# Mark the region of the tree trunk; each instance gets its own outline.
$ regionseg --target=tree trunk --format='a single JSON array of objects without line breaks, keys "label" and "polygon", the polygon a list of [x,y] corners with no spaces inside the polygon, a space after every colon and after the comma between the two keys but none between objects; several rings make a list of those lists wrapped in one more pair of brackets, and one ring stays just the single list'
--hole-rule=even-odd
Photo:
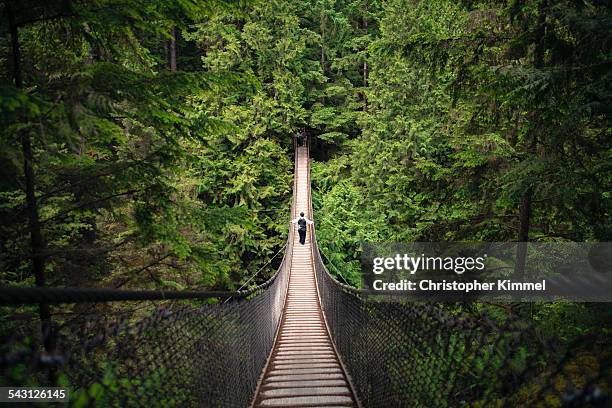
[{"label": "tree trunk", "polygon": [[325,47],[326,25],[326,17],[323,10],[321,11],[320,20],[320,35],[321,39],[320,56],[320,62],[323,75],[326,75],[327,70],[326,68]]},{"label": "tree trunk", "polygon": [[166,42],[167,60],[167,69],[174,73],[177,69],[177,48],[176,50],[177,43],[177,39],[178,33],[176,27],[172,27],[172,38]]},{"label": "tree trunk", "polygon": [[[519,279],[525,278],[525,267],[527,256],[527,243],[529,240],[529,235],[532,212],[533,186],[530,185],[522,195],[519,213],[519,225],[517,255],[514,272],[516,277]],[[544,39],[546,32],[546,14],[547,0],[543,0],[539,5],[538,12],[538,26],[535,34],[534,67],[538,69],[544,68],[544,54],[545,52]],[[532,156],[536,154],[537,140],[537,125],[539,122],[537,111],[533,113],[531,122],[536,125],[530,131],[527,149],[528,155]]]},{"label": "tree trunk", "polygon": [[[27,212],[28,216],[28,228],[30,236],[30,245],[32,253],[32,268],[35,278],[35,285],[41,287],[46,286],[45,273],[44,243],[39,220],[38,205],[35,193],[35,183],[34,160],[31,139],[28,131],[20,130],[20,136],[22,148]],[[13,77],[16,88],[23,89],[23,82],[21,70],[21,54],[18,28],[10,0],[5,0],[5,8],[7,15],[11,41],[11,47],[13,70]],[[47,352],[51,352],[55,348],[52,324],[49,305],[45,303],[39,303],[39,314],[41,322],[41,329],[44,341],[44,345]],[[21,113],[18,120],[25,121],[25,114]],[[54,376],[51,372],[50,379],[54,382]]]},{"label": "tree trunk", "polygon": [[[367,48],[366,48],[363,65],[363,87],[364,89],[362,93],[363,101],[363,111],[367,111],[367,102],[366,89],[368,85],[368,76],[367,53]],[[363,26],[366,36],[368,33],[368,22],[367,17],[364,16],[362,19],[363,21]]]},{"label": "tree trunk", "polygon": [[[326,68],[325,49],[325,22],[323,12],[321,14],[320,33],[321,37],[320,58],[320,63],[323,75],[326,76],[326,72],[327,72]],[[321,98],[321,103],[325,105],[325,93],[322,93]]]}]

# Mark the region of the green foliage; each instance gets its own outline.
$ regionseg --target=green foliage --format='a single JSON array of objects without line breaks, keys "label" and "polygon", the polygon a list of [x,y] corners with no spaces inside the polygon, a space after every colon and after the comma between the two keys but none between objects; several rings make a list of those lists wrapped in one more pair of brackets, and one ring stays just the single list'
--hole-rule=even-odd
[{"label": "green foliage", "polygon": [[[346,47],[341,50],[333,47],[325,52],[329,67],[342,67],[342,71],[324,70],[326,87],[311,110],[311,126],[318,128],[313,155],[323,161],[313,164],[313,191],[318,242],[330,264],[329,269],[359,286],[359,259],[363,242],[464,241],[517,241],[522,220],[520,210],[528,193],[531,199],[528,238],[535,241],[607,241],[612,233],[610,130],[611,83],[610,58],[612,11],[604,3],[559,1],[476,2],[395,0],[379,5],[369,15],[371,32],[346,31],[345,21],[356,21],[344,2],[325,3],[326,22],[332,20]],[[526,312],[517,307],[518,312],[534,319],[546,337],[560,334],[564,341],[610,324],[599,307],[570,304],[532,305]],[[356,74],[359,58],[365,58],[368,68],[367,86],[363,89]],[[356,46],[361,50],[349,58],[344,53]],[[492,306],[491,311],[501,319],[505,316]]]},{"label": "green foliage", "polygon": [[[526,190],[533,191],[530,238],[541,241],[572,240],[607,240],[611,233],[609,202],[605,197],[612,184],[610,176],[610,81],[609,58],[610,30],[603,28],[612,18],[609,8],[598,3],[558,2],[541,12],[540,1],[518,2],[509,6],[503,2],[427,2],[411,0],[388,1],[376,15],[380,31],[368,41],[368,65],[367,112],[358,113],[357,129],[340,134],[325,130],[320,136],[326,143],[338,145],[336,153],[313,178],[320,195],[317,215],[326,219],[328,208],[358,207],[358,211],[343,214],[345,226],[357,222],[375,239],[389,241],[448,240],[516,240],[520,221],[518,212]],[[337,227],[334,233],[320,231],[322,246],[337,247],[336,254],[346,260],[355,259],[356,242],[343,251],[341,242],[363,234]],[[335,102],[313,111],[315,123],[337,121]],[[544,37],[537,39],[540,14],[546,13]],[[339,201],[339,190],[352,192]],[[321,184],[315,177],[326,178]]]},{"label": "green foliage", "polygon": [[[208,61],[193,62],[208,53],[207,45],[199,40],[199,28],[223,17],[240,18],[247,6],[246,2],[202,1],[106,1],[51,5],[36,0],[22,4],[10,2],[17,24],[23,88],[18,88],[12,76],[2,77],[0,104],[0,141],[3,146],[0,156],[5,165],[0,180],[0,276],[3,284],[32,284],[28,223],[25,198],[21,139],[28,136],[32,141],[37,204],[43,239],[48,285],[158,288],[234,288],[257,270],[283,245],[290,190],[290,160],[287,118],[299,109],[298,102],[276,105],[262,93],[261,82],[249,72],[226,68],[211,69]],[[178,54],[188,57],[175,73],[165,69],[166,55],[164,48],[174,28],[179,29]],[[219,116],[215,110],[221,102],[220,95],[239,97],[251,91],[257,103],[225,103],[226,114]],[[2,75],[11,72],[14,48],[2,48]],[[10,44],[10,30],[2,30],[3,44]],[[294,88],[289,75],[284,82]]]},{"label": "green foliage", "polygon": [[[359,259],[364,242],[401,241],[510,241],[519,239],[521,227],[528,224],[527,238],[538,241],[609,241],[612,236],[611,54],[612,46],[612,9],[600,1],[305,0],[235,1],[210,0],[111,0],[50,2],[39,0],[11,0],[0,3],[0,145],[0,285],[33,285],[34,280],[26,184],[32,180],[43,242],[41,251],[48,285],[183,289],[236,289],[259,269],[284,245],[291,195],[292,135],[303,126],[311,136],[313,201],[318,243],[330,270],[339,280],[360,286]],[[419,404],[449,405],[438,392],[441,384],[463,378],[476,389],[501,390],[505,385],[487,375],[501,367],[504,347],[476,349],[458,333],[424,341],[414,350],[398,353],[408,342],[385,344],[383,351],[410,356],[416,375],[430,379]],[[513,313],[533,319],[542,335],[568,343],[586,333],[611,331],[609,306],[566,303],[510,305],[456,304],[437,305],[453,313],[462,310],[478,316],[481,311],[501,322]],[[76,406],[109,405],[109,394],[123,388],[133,398],[171,384],[164,366],[144,379],[122,378],[120,369],[110,369],[102,381],[74,392]],[[1,310],[1,334],[11,333],[34,308]],[[509,378],[535,357],[520,347],[504,369]],[[16,366],[7,375],[29,386],[45,379],[28,377],[26,366]],[[390,389],[405,387],[405,373],[389,366]],[[366,326],[354,341],[380,343],[381,334]],[[31,141],[34,179],[27,181],[25,141]],[[525,386],[516,401],[531,401],[538,391]],[[19,67],[15,65],[11,29],[18,31]],[[159,406],[176,406],[183,397],[178,390],[174,399],[159,398]],[[431,364],[433,354],[448,347],[451,352]],[[268,269],[251,282],[258,284],[273,272]],[[172,70],[172,50],[176,51],[178,70]],[[29,336],[40,328],[24,323]],[[520,214],[525,203],[530,203],[530,215]],[[93,361],[103,374],[106,361]],[[104,305],[98,312],[124,307]],[[9,5],[16,21],[8,20]],[[384,323],[383,315],[370,320]]]},{"label": "green foliage", "polygon": [[[333,273],[351,284],[360,285],[358,261],[364,242],[405,241],[509,241],[519,239],[519,230],[528,221],[528,239],[540,241],[603,241],[611,239],[612,186],[611,89],[612,11],[605,2],[531,0],[525,1],[315,0],[243,2],[192,0],[100,0],[92,2],[11,1],[2,3],[2,11],[14,10],[21,65],[16,71],[8,18],[0,20],[0,144],[0,279],[2,284],[33,285],[23,140],[31,140],[36,200],[44,244],[42,250],[49,285],[157,288],[235,289],[262,266],[285,242],[291,190],[291,136],[302,126],[311,134],[313,198],[319,245]],[[518,309],[538,322],[545,333],[557,332],[567,341],[598,326],[594,305],[555,304]],[[168,68],[172,42],[178,55],[178,71]],[[520,211],[528,201],[532,212],[525,218]]]}]

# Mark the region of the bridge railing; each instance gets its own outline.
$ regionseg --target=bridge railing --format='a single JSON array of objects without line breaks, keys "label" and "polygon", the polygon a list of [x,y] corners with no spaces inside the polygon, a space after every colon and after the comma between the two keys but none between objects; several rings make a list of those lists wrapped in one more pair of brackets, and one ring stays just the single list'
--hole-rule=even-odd
[{"label": "bridge railing", "polygon": [[[122,305],[129,310],[114,315],[105,303],[90,303],[106,300],[125,300],[131,293],[75,289],[44,291],[44,300],[54,304],[74,301],[75,297],[86,302],[76,304],[68,317],[54,317],[54,332],[41,335],[36,325],[13,326],[14,332],[2,339],[0,385],[5,386],[67,386],[70,390],[72,403],[78,406],[119,406],[247,407],[274,340],[283,307],[292,252],[289,247],[276,274],[263,284],[242,292],[209,293],[205,292],[191,293],[187,300],[159,300],[174,297],[168,292],[138,292],[136,298],[141,300]],[[36,296],[36,290],[23,293],[13,290],[2,294],[3,302],[14,303],[25,296]],[[53,336],[53,351],[44,351],[41,346],[48,336]],[[143,303],[142,297],[150,299],[153,304]],[[49,383],[49,373],[53,373],[54,383]],[[13,322],[2,323],[4,330]]]},{"label": "bridge railing", "polygon": [[[63,386],[69,388],[71,403],[76,406],[219,407],[244,407],[248,405],[273,344],[283,309],[292,257],[294,230],[290,228],[283,258],[277,271],[269,280],[253,288],[236,292],[193,292],[125,291],[99,289],[0,288],[0,302],[5,318],[0,325],[0,386]],[[20,316],[33,315],[37,303],[66,304],[63,310],[72,310],[68,315],[53,315],[53,324],[42,334],[36,318],[23,322],[15,320]],[[120,308],[113,308],[109,302],[123,301]],[[51,345],[46,351],[43,344]]]},{"label": "bridge railing", "polygon": [[[110,312],[107,304],[78,303],[69,316],[54,317],[54,332],[40,335],[36,325],[17,326],[9,337],[2,340],[0,383],[4,386],[65,386],[69,388],[72,402],[81,406],[162,406],[214,406],[243,407],[247,405],[274,339],[284,298],[288,263],[283,263],[277,273],[267,283],[240,294],[210,295],[203,293],[184,301],[171,300],[158,304],[145,304],[141,301],[121,305],[129,310],[116,314]],[[40,347],[49,336],[53,336],[53,348],[49,353]],[[54,372],[55,381],[49,382],[49,372]],[[151,291],[156,298],[161,295]],[[53,298],[54,303],[62,298]]]},{"label": "bridge railing", "polygon": [[413,302],[374,295],[339,282],[327,270],[317,244],[315,228],[310,231],[317,282],[322,308],[333,340],[358,396],[364,407],[456,407],[463,406],[486,407],[596,407],[610,406],[612,342],[606,335],[583,337],[567,348],[544,341],[532,325],[518,318],[492,319],[482,312],[468,313],[455,305],[426,302]]}]

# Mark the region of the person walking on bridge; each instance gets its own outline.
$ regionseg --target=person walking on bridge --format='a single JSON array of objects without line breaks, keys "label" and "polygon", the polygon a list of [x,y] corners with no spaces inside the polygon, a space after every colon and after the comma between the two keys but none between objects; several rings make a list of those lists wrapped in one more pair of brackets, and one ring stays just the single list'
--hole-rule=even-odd
[{"label": "person walking on bridge", "polygon": [[304,245],[305,243],[307,227],[308,224],[313,225],[314,223],[313,221],[308,219],[304,217],[304,212],[300,212],[300,217],[296,218],[292,221],[293,224],[297,224],[298,228],[299,238],[300,244]]},{"label": "person walking on bridge", "polygon": [[296,135],[297,142],[298,146],[305,146],[306,144],[307,139],[307,135],[304,127],[302,127],[298,132]]}]

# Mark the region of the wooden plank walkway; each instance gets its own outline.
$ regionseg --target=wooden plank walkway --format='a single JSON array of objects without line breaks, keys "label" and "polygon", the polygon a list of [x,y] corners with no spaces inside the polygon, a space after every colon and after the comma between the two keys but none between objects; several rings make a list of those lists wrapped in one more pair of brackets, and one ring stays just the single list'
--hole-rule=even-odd
[{"label": "wooden plank walkway", "polygon": [[[323,319],[315,279],[315,275],[311,252],[311,244],[308,234],[305,245],[299,244],[299,236],[296,232],[294,239],[293,257],[290,273],[287,298],[280,327],[270,360],[258,389],[258,394],[254,403],[254,407],[356,407],[348,381],[336,354]],[[294,218],[302,211],[310,218],[308,196],[308,149],[300,146],[297,153],[297,173],[295,209]]]}]

